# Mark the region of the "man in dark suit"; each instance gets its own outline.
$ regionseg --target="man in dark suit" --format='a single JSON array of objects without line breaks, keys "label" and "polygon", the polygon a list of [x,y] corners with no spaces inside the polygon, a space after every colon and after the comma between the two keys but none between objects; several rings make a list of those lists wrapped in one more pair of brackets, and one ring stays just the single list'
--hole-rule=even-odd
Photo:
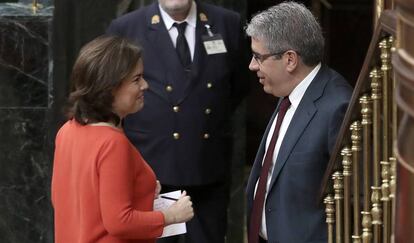
[{"label": "man in dark suit", "polygon": [[256,72],[265,92],[281,99],[268,125],[257,153],[247,185],[247,208],[249,243],[262,242],[282,243],[327,242],[327,236],[324,209],[318,202],[319,187],[353,90],[343,77],[322,63],[324,43],[320,27],[313,15],[304,5],[293,2],[285,2],[267,9],[253,17],[246,30],[252,41],[251,46],[253,54],[249,67],[252,71]]},{"label": "man in dark suit", "polygon": [[[159,1],[125,15],[113,21],[109,27],[107,33],[126,37],[140,43],[144,49],[144,77],[149,84],[149,90],[145,93],[145,106],[140,112],[127,117],[124,122],[124,128],[127,135],[153,169],[162,184],[162,192],[177,190],[186,190],[191,197],[194,205],[195,216],[187,225],[188,232],[185,236],[185,242],[207,243],[217,243],[224,242],[227,218],[227,209],[229,198],[231,141],[232,137],[230,123],[231,114],[246,92],[247,84],[242,61],[245,51],[241,45],[243,37],[239,14],[225,9],[198,1],[186,0],[159,0]],[[158,242],[176,242],[176,236]]]}]

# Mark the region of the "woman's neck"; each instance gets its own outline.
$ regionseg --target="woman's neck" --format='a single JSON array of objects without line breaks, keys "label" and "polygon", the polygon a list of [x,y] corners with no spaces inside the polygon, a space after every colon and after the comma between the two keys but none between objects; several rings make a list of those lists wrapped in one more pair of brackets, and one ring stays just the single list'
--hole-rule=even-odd
[{"label": "woman's neck", "polygon": [[112,122],[91,122],[89,123],[88,124],[88,125],[95,126],[107,126],[112,127],[118,129],[122,129],[121,125],[121,121],[118,125],[116,125]]}]

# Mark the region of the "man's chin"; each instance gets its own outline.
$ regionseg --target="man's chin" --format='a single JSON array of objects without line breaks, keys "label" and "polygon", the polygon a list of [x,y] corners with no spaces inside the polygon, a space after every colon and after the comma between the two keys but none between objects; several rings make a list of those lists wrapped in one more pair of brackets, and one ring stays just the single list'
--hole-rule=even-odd
[{"label": "man's chin", "polygon": [[186,14],[190,8],[191,7],[186,4],[170,6],[165,6],[165,8],[164,10],[168,13],[172,15],[181,14]]},{"label": "man's chin", "polygon": [[268,88],[264,86],[263,89],[266,94],[268,94],[273,95],[271,89]]}]

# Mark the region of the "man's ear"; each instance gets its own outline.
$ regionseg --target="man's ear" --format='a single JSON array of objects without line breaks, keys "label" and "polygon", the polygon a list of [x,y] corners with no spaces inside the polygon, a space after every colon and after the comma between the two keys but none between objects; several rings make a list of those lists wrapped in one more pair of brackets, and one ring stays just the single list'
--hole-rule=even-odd
[{"label": "man's ear", "polygon": [[299,60],[299,56],[298,56],[297,52],[296,52],[292,50],[288,50],[285,54],[286,61],[287,65],[286,67],[288,72],[293,72],[296,68],[298,65]]}]

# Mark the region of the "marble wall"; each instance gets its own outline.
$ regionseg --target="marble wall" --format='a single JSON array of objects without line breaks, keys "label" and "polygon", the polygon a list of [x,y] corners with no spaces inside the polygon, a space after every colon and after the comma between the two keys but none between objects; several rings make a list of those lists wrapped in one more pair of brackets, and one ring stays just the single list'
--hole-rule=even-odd
[{"label": "marble wall", "polygon": [[50,109],[52,100],[51,93],[52,89],[51,74],[52,63],[49,45],[51,35],[52,7],[46,7],[33,14],[30,5],[21,3],[1,3],[0,8],[0,148],[0,242],[14,243],[29,242],[53,242],[52,212],[49,196],[49,189],[51,169],[51,151],[50,140],[47,135],[48,127],[48,113]]},{"label": "marble wall", "polygon": [[[44,6],[34,15],[32,11],[31,0],[8,1],[0,0],[0,243],[53,243],[53,212],[50,202],[50,184],[54,135],[64,120],[61,112],[69,89],[69,78],[72,66],[81,46],[102,33],[117,13],[122,14],[154,0],[54,0],[38,0]],[[244,177],[244,125],[236,122],[240,125],[236,128],[238,136],[235,143],[232,174],[233,178],[227,243],[243,243]],[[245,9],[245,1],[233,0],[206,0],[238,11],[244,15]],[[245,104],[237,113],[234,120],[243,119]],[[53,2],[55,7],[49,7]]]}]

